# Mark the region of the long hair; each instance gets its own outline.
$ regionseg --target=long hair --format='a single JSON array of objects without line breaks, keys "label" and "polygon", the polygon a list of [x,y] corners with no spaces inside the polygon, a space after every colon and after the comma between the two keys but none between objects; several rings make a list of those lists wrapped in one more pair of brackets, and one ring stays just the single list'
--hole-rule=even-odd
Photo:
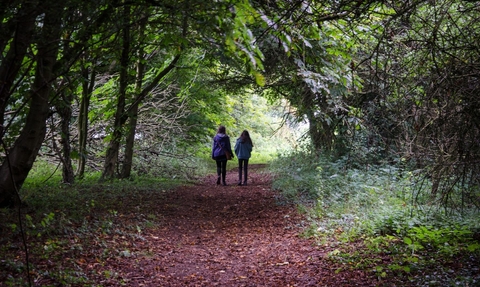
[{"label": "long hair", "polygon": [[240,138],[242,143],[250,143],[253,147],[253,143],[251,139],[248,131],[246,130],[245,130],[241,133]]}]

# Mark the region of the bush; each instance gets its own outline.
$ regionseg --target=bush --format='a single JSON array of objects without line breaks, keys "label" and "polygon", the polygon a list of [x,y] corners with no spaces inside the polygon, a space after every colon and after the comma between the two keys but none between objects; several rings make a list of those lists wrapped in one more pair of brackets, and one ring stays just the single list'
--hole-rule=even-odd
[{"label": "bush", "polygon": [[[323,155],[312,156],[309,151],[296,151],[289,154],[284,155],[272,164],[275,175],[273,186],[291,199],[296,200],[301,196],[309,199],[311,208],[303,207],[310,220],[310,226],[304,231],[303,235],[316,238],[322,243],[337,247],[329,256],[334,261],[341,264],[349,262],[348,266],[359,268],[370,268],[382,278],[391,274],[411,274],[429,274],[439,282],[479,282],[473,275],[476,269],[470,263],[480,258],[480,245],[478,241],[480,226],[478,209],[465,209],[458,211],[447,209],[438,202],[427,201],[424,197],[430,186],[429,182],[417,182],[418,175],[401,167],[386,164],[363,166],[357,162],[352,165],[351,158],[340,158],[336,159]],[[457,277],[448,275],[448,269],[453,260],[459,260],[463,261],[464,266],[468,266]],[[377,258],[387,258],[384,264]]]},{"label": "bush", "polygon": [[316,198],[318,195],[318,189],[320,178],[320,174],[317,169],[321,169],[318,163],[318,158],[314,154],[302,151],[299,151],[288,154],[279,155],[278,158],[273,161],[270,168],[275,175],[275,177],[272,185],[273,189],[282,191],[286,198],[290,200],[296,200],[305,197],[312,199]]}]

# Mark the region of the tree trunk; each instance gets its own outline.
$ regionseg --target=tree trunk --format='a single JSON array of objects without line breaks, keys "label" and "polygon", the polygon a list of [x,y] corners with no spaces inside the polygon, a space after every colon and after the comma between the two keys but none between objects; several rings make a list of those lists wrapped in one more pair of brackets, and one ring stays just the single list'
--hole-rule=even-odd
[{"label": "tree trunk", "polygon": [[[126,97],[128,81],[128,65],[130,61],[129,57],[130,47],[130,28],[128,24],[123,29],[123,34],[122,41],[123,39],[122,53],[120,61],[119,93],[115,115],[112,136],[108,146],[105,159],[104,170],[100,180],[103,181],[114,177],[117,164],[120,146],[120,142],[123,134],[122,129],[126,117],[124,116],[126,101]],[[130,10],[127,5],[124,8],[124,20],[127,21],[130,17]]]},{"label": "tree trunk", "polygon": [[309,125],[308,130],[312,145],[314,149],[315,150],[322,150],[323,145],[322,142],[321,129],[319,126],[319,124],[312,111],[307,111],[307,113],[306,113]]},{"label": "tree trunk", "polygon": [[62,96],[61,102],[57,105],[57,109],[61,119],[61,137],[62,153],[60,157],[62,164],[62,177],[64,183],[73,184],[74,182],[74,173],[71,158],[70,132],[70,121],[72,117],[72,110],[71,106],[72,98],[72,94],[67,95],[69,96],[63,95]]},{"label": "tree trunk", "polygon": [[95,81],[95,68],[92,67],[90,71],[90,81],[89,78],[89,69],[86,67],[82,67],[82,73],[83,77],[82,86],[82,93],[81,97],[79,114],[78,119],[78,157],[76,174],[78,178],[82,179],[84,175],[87,157],[87,149],[88,127],[88,115],[90,100],[92,94]]},{"label": "tree trunk", "polygon": [[[151,83],[144,88],[137,96],[136,98],[126,111],[125,115],[137,115],[138,107],[142,100],[147,96],[149,92],[151,92],[162,78],[166,75],[173,69],[174,69],[176,64],[180,58],[180,54],[175,56],[171,63],[154,78]],[[131,148],[130,152],[126,147],[126,154],[127,150],[131,155],[133,157],[133,147],[135,131],[134,129],[129,129],[129,137],[133,137],[131,140]],[[132,122],[130,126],[136,126],[136,117],[134,122]],[[125,173],[123,171],[122,174],[127,174],[127,170],[124,168]],[[130,166],[131,164],[131,157],[130,159]],[[128,171],[128,177],[130,173]],[[123,175],[122,178],[126,178]],[[131,165],[130,168],[131,170]]]},{"label": "tree trunk", "polygon": [[138,104],[132,110],[131,114],[129,117],[129,121],[127,129],[126,145],[125,146],[124,161],[122,166],[122,170],[119,178],[130,178],[133,161],[134,146],[136,129],[138,112]]},{"label": "tree trunk", "polygon": [[[169,65],[158,74],[136,97],[132,104],[125,110],[125,95],[120,94],[115,117],[114,128],[111,141],[107,150],[106,158],[104,167],[104,171],[100,180],[101,181],[113,177],[118,158],[121,137],[122,135],[122,127],[128,118],[128,116],[132,114],[132,111],[138,108],[138,106],[142,101],[158,84],[161,79],[167,75],[170,71],[174,69],[176,64],[181,56],[181,50],[172,60]],[[120,82],[120,91],[122,91],[122,82]],[[121,66],[125,67],[127,66],[122,63]],[[123,54],[127,50],[123,49]],[[122,60],[126,60],[125,59],[122,55]]]},{"label": "tree trunk", "polygon": [[[309,133],[313,147],[317,151],[323,150],[326,151],[330,151],[333,146],[334,135],[332,126],[324,119],[329,115],[326,113],[327,105],[325,101],[321,99],[317,99],[316,97],[307,86],[304,86],[304,92],[303,103],[306,115],[309,122]],[[315,110],[315,108],[319,108],[319,110]]]},{"label": "tree trunk", "polygon": [[[130,177],[133,161],[134,148],[136,129],[138,113],[139,102],[135,102],[128,115],[129,119],[127,130],[126,142],[124,156],[124,160],[120,177],[122,178],[126,178]],[[137,53],[138,57],[137,66],[137,71],[135,88],[136,94],[140,94],[141,92],[145,67],[144,52],[143,46],[140,47]],[[143,16],[139,28],[139,37],[142,41],[144,38],[145,27],[149,17]]]},{"label": "tree trunk", "polygon": [[49,113],[49,97],[51,93],[51,82],[55,77],[53,70],[57,58],[58,44],[61,28],[61,8],[56,11],[50,10],[46,11],[37,55],[35,77],[31,92],[30,104],[25,124],[13,147],[8,153],[7,159],[0,168],[0,206],[19,204],[19,202],[15,202],[15,194],[24,182],[33,164],[44,139],[46,132],[46,123]]}]

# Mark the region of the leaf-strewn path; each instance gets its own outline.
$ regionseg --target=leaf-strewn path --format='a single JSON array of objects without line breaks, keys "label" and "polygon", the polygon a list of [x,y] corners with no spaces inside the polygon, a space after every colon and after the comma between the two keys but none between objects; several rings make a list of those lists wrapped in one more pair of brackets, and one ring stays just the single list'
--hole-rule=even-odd
[{"label": "leaf-strewn path", "polygon": [[143,237],[128,248],[132,253],[101,265],[94,269],[115,270],[115,279],[103,281],[103,286],[120,286],[123,280],[127,286],[377,286],[375,279],[361,272],[335,272],[337,268],[324,258],[327,251],[315,245],[313,241],[299,237],[301,218],[294,206],[276,204],[276,193],[270,190],[270,181],[268,175],[254,170],[256,166],[252,166],[249,186],[234,186],[236,172],[230,171],[227,177],[228,186],[217,186],[213,176],[207,178],[195,185],[178,188],[173,192],[166,192],[164,197],[156,199],[150,208],[156,209],[161,223],[156,227],[144,232]]}]

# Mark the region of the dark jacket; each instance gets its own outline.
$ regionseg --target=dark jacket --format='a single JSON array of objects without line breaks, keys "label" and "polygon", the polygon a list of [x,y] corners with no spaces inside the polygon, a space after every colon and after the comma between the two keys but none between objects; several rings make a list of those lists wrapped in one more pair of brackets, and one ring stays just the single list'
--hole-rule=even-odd
[{"label": "dark jacket", "polygon": [[233,155],[232,148],[231,149],[230,138],[227,136],[229,135],[217,133],[215,137],[214,138],[212,148],[212,158],[216,160],[226,160],[225,150],[229,152]]},{"label": "dark jacket", "polygon": [[251,143],[249,142],[242,142],[242,139],[240,138],[239,137],[236,141],[236,143],[234,148],[238,159],[249,159],[251,156],[251,152],[253,147]]}]

